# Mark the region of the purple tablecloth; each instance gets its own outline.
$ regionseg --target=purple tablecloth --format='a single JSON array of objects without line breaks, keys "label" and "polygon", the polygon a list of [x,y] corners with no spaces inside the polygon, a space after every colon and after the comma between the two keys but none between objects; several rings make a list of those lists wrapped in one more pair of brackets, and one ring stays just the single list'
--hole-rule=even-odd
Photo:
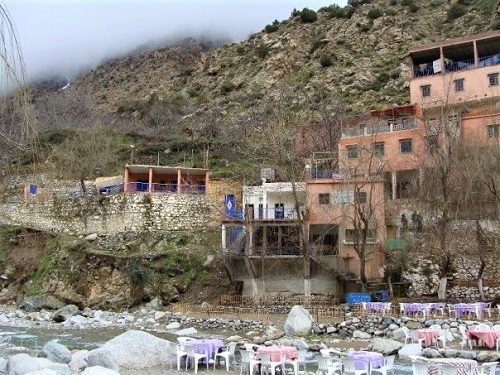
[{"label": "purple tablecloth", "polygon": [[428,307],[428,305],[423,303],[409,303],[404,305],[404,313],[405,315],[419,312],[426,311],[427,311]]},{"label": "purple tablecloth", "polygon": [[385,309],[386,303],[382,302],[367,302],[366,304],[366,308],[368,311],[379,312],[383,311]]},{"label": "purple tablecloth", "polygon": [[204,354],[206,349],[209,358],[212,358],[219,348],[225,347],[223,340],[217,339],[196,339],[194,340],[190,340],[185,344],[189,345],[194,346],[195,352],[200,354]]},{"label": "purple tablecloth", "polygon": [[347,358],[355,360],[355,369],[363,369],[363,362],[369,362],[372,369],[373,368],[381,368],[384,364],[384,358],[382,354],[377,352],[363,351],[352,351],[347,353]]},{"label": "purple tablecloth", "polygon": [[479,306],[474,303],[470,304],[465,303],[462,303],[458,304],[454,304],[453,307],[456,313],[456,318],[459,319],[461,318],[463,314],[468,313],[472,313],[476,315],[476,318],[480,308],[480,306]]}]

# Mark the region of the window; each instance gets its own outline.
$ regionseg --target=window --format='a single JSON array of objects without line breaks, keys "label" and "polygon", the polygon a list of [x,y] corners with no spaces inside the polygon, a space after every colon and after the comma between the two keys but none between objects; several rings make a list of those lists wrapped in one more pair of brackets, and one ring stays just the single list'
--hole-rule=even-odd
[{"label": "window", "polygon": [[402,139],[398,142],[400,142],[400,149],[401,153],[411,153],[412,151],[412,140],[411,138],[409,139]]},{"label": "window", "polygon": [[426,143],[426,149],[429,154],[432,154],[437,150],[438,146],[438,136],[436,135],[430,135],[425,137]]},{"label": "window", "polygon": [[[363,230],[359,229],[360,230],[352,229],[346,229],[345,236],[345,242],[348,243],[362,243],[363,239]],[[368,229],[366,235],[366,243],[375,243],[376,241],[376,231],[373,229]]]},{"label": "window", "polygon": [[499,73],[490,73],[492,74],[488,74],[489,87],[490,86],[498,86],[499,84]]},{"label": "window", "polygon": [[348,158],[353,159],[358,157],[358,145],[350,145],[348,146],[347,147],[347,154]]},{"label": "window", "polygon": [[458,80],[454,80],[454,83],[455,91],[458,92],[464,91],[464,79],[456,79]]},{"label": "window", "polygon": [[384,155],[385,149],[385,143],[383,142],[374,142],[372,145],[372,151],[374,155],[375,156],[380,157]]},{"label": "window", "polygon": [[487,125],[487,130],[489,139],[490,138],[499,138],[500,134],[500,124],[495,124],[491,125]]},{"label": "window", "polygon": [[354,193],[354,202],[357,203],[366,203],[367,199],[367,194],[368,193],[359,191]]},{"label": "window", "polygon": [[431,85],[424,85],[420,86],[422,97],[429,97],[431,94]]},{"label": "window", "polygon": [[330,194],[326,193],[321,193],[318,195],[319,203],[319,204],[323,205],[327,205],[330,204]]}]

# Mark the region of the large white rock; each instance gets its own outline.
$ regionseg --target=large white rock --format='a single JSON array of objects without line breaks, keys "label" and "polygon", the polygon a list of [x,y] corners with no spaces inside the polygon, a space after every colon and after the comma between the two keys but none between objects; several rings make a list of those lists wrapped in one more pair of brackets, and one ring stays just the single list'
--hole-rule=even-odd
[{"label": "large white rock", "polygon": [[388,339],[380,338],[374,338],[372,342],[372,350],[381,353],[385,355],[391,355],[397,353],[399,349],[403,346],[403,344],[397,341]]},{"label": "large white rock", "polygon": [[82,373],[82,375],[120,375],[119,373],[113,370],[99,366],[93,366],[85,369]]},{"label": "large white rock", "polygon": [[55,339],[48,342],[42,347],[41,351],[48,360],[59,363],[66,363],[66,364],[70,362],[72,357],[71,351],[65,346],[59,343]]},{"label": "large white rock", "polygon": [[422,348],[420,344],[407,344],[402,347],[398,352],[398,354],[399,358],[403,359],[410,359],[410,356],[415,355],[421,356],[422,354]]},{"label": "large white rock", "polygon": [[197,334],[198,332],[194,327],[191,327],[187,328],[180,330],[174,333],[178,336],[193,336]]},{"label": "large white rock", "polygon": [[294,305],[288,315],[284,325],[284,331],[286,335],[295,336],[302,336],[300,337],[309,336],[311,333],[312,327],[314,320],[312,316],[307,309],[299,305]]},{"label": "large white rock", "polygon": [[353,338],[362,339],[371,339],[372,337],[372,335],[366,332],[359,330],[355,330],[352,335]]},{"label": "large white rock", "polygon": [[45,358],[34,358],[24,353],[19,353],[21,354],[16,354],[10,357],[9,364],[9,375],[26,375],[27,373],[46,369],[51,370],[55,370],[57,373],[57,375],[72,375],[68,365],[65,364],[55,363]]},{"label": "large white rock", "polygon": [[44,369],[42,370],[38,370],[29,372],[23,375],[58,375],[57,371],[48,369]]},{"label": "large white rock", "polygon": [[95,350],[91,351],[87,357],[87,364],[89,367],[98,366],[110,369],[119,372],[119,365],[108,350],[101,348],[99,350]]},{"label": "large white rock", "polygon": [[108,352],[120,367],[131,369],[138,369],[164,365],[169,364],[172,357],[175,346],[168,341],[157,337],[146,332],[135,330],[130,330],[108,341],[100,348],[93,350],[96,351],[102,350]]},{"label": "large white rock", "polygon": [[71,360],[68,365],[73,372],[76,373],[80,372],[87,367],[87,358],[89,354],[89,350],[79,350],[73,353],[72,352],[72,356]]}]

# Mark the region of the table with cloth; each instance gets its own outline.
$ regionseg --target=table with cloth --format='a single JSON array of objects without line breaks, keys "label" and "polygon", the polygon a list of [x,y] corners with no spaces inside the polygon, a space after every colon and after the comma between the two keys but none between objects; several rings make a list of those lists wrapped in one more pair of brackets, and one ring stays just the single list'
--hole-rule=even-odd
[{"label": "table with cloth", "polygon": [[355,361],[354,365],[356,369],[363,369],[363,362],[367,362],[370,364],[370,368],[379,368],[384,366],[384,358],[382,354],[377,352],[365,351],[349,351],[346,357]]},{"label": "table with cloth", "polygon": [[489,329],[485,330],[481,329],[470,329],[466,331],[466,334],[469,338],[474,339],[478,339],[484,342],[488,348],[494,348],[496,345],[496,341],[500,336],[500,330],[495,330]]},{"label": "table with cloth", "polygon": [[476,318],[479,318],[480,310],[479,312],[480,306],[474,303],[460,303],[458,304],[454,304],[453,307],[454,310],[456,315],[456,318],[459,319],[465,314],[474,314]]},{"label": "table with cloth", "polygon": [[378,313],[383,312],[388,309],[387,308],[388,304],[383,302],[367,302],[366,305],[366,310],[370,312],[374,312]]},{"label": "table with cloth", "polygon": [[280,361],[284,354],[288,360],[293,360],[298,359],[298,351],[296,347],[290,346],[262,346],[257,348],[256,355],[256,359],[260,359],[259,354],[264,353],[271,353],[270,357],[271,361],[276,362]]},{"label": "table with cloth", "polygon": [[439,336],[440,332],[440,330],[427,328],[428,329],[419,329],[417,330],[418,336],[420,339],[424,339],[425,341],[424,342],[425,346],[431,346],[433,342],[434,339]]},{"label": "table with cloth", "polygon": [[209,359],[214,358],[214,354],[221,348],[225,347],[224,341],[220,339],[194,339],[186,342],[186,346],[187,345],[193,346],[196,353],[202,354],[207,353]]},{"label": "table with cloth", "polygon": [[479,369],[477,361],[469,359],[457,358],[434,358],[428,360],[432,364],[428,370],[428,375],[440,375],[439,365],[451,366],[459,368],[458,375],[479,375]]},{"label": "table with cloth", "polygon": [[412,315],[421,312],[423,313],[424,317],[427,315],[428,307],[429,309],[428,304],[422,303],[408,303],[404,305],[404,314],[407,315]]}]

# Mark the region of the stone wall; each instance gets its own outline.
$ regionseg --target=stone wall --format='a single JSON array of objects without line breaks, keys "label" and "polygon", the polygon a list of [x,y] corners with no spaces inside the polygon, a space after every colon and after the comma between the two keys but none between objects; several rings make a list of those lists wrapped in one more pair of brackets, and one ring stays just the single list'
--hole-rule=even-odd
[{"label": "stone wall", "polygon": [[220,227],[220,207],[204,195],[176,194],[154,194],[140,193],[128,194],[105,195],[96,195],[72,198],[64,196],[42,202],[21,202],[4,204],[0,206],[0,215],[21,225],[50,232],[61,232],[74,235],[85,235],[91,233],[107,235],[128,231],[186,231],[212,229]]}]

